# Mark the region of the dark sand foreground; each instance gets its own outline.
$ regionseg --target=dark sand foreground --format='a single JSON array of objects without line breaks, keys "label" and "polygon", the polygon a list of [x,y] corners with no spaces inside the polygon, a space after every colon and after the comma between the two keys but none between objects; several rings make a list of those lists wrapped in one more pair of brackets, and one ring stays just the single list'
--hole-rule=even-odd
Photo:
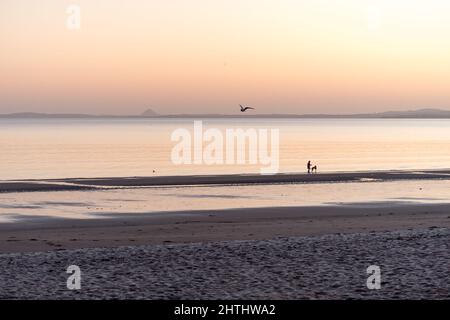
[{"label": "dark sand foreground", "polygon": [[[203,244],[186,244],[122,247],[118,248],[68,250],[44,253],[12,254],[0,254],[0,271],[3,275],[0,298],[5,299],[450,299],[450,282],[448,278],[450,255],[450,229],[434,229],[310,237],[295,237],[258,241],[232,241]],[[67,275],[64,270],[72,264],[79,266],[82,273],[80,290],[74,291],[68,290],[66,286]],[[372,265],[381,267],[381,289],[369,290],[367,286],[367,268]]]}]

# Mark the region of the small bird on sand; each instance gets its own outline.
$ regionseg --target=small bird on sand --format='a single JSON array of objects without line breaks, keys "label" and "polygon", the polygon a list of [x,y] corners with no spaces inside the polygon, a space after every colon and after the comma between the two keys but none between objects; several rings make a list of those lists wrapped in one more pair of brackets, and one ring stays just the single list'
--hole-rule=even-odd
[{"label": "small bird on sand", "polygon": [[246,107],[241,106],[243,105],[238,105],[240,106],[240,110],[241,112],[245,112],[250,109],[254,110],[254,108],[246,106]]}]

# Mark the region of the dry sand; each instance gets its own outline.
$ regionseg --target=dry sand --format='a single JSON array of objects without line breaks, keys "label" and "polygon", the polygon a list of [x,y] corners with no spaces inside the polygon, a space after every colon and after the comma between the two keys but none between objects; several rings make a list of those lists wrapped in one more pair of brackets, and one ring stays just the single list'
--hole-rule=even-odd
[{"label": "dry sand", "polygon": [[[271,240],[231,241],[202,244],[183,244],[123,247],[117,248],[68,250],[44,253],[10,254],[0,255],[0,266],[1,282],[0,299],[317,299],[450,299],[450,284],[448,277],[450,254],[450,229],[433,229],[359,234],[280,238]],[[75,264],[81,268],[81,289],[77,291],[68,290],[66,286],[66,267]],[[371,264],[381,267],[381,289],[369,290],[366,285],[367,269]]]}]

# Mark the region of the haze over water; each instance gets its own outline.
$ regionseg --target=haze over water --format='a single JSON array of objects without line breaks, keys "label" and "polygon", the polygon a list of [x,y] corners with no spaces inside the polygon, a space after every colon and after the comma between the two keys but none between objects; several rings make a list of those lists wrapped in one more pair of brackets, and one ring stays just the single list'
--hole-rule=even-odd
[{"label": "haze over water", "polygon": [[[0,119],[0,180],[81,177],[96,177],[209,174],[258,173],[261,165],[174,165],[171,161],[171,150],[176,143],[170,140],[171,132],[178,128],[193,129],[193,120],[189,119],[11,119]],[[448,168],[450,163],[450,120],[332,119],[303,119],[299,120],[279,119],[207,119],[203,121],[204,129],[217,128],[225,132],[225,128],[278,128],[280,132],[280,172],[305,172],[305,163],[309,160],[318,165],[319,172],[368,170],[421,169]]]}]

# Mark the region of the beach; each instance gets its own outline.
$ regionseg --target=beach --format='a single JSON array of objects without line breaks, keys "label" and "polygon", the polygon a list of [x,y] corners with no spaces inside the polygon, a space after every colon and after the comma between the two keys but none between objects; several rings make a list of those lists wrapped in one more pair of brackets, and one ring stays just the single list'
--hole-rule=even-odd
[{"label": "beach", "polygon": [[[8,276],[3,278],[0,298],[7,299],[231,299],[449,299],[450,285],[448,281],[449,252],[448,247],[450,235],[448,229],[434,229],[343,235],[279,238],[261,241],[230,241],[210,243],[180,244],[70,250],[20,254],[2,254],[0,261],[0,271]],[[65,269],[74,263],[82,269],[82,289],[75,291],[67,290]],[[381,290],[368,290],[366,286],[367,267],[374,264],[380,266],[382,278]]]},{"label": "beach", "polygon": [[[146,307],[152,318],[163,319],[153,313],[159,307],[172,318],[222,318],[218,308],[206,312],[207,299],[231,300],[231,318],[248,312],[263,317],[266,310],[249,310],[244,303],[264,309],[265,300],[409,300],[450,300],[450,89],[450,41],[450,1],[219,1],[80,1],[76,3],[49,1],[0,1],[1,60],[0,95],[0,300],[108,300],[123,299],[177,300]],[[273,318],[286,318],[289,304],[297,317],[306,303],[280,303]],[[314,305],[311,311],[323,310]]]},{"label": "beach", "polygon": [[[448,283],[445,273],[450,265],[448,245],[450,225],[450,206],[445,197],[449,176],[448,170],[430,171],[360,172],[309,175],[303,174],[283,174],[270,176],[238,175],[167,177],[142,177],[87,179],[65,179],[1,182],[2,212],[22,212],[7,222],[0,223],[0,264],[3,274],[9,275],[0,297],[6,299],[26,298],[35,299],[95,298],[198,299],[335,299],[384,298],[388,299],[429,298],[445,299],[449,297]],[[384,290],[375,292],[365,288],[365,269],[371,264],[388,266],[389,281]],[[65,267],[78,264],[86,275],[85,288],[76,294],[64,288]],[[326,190],[314,202],[294,201],[304,191]],[[33,269],[43,278],[36,292],[22,287],[35,276]],[[383,195],[389,194],[398,198],[369,198],[372,189]],[[258,192],[282,194],[269,199],[259,197]],[[339,194],[333,190],[342,190],[341,198],[349,200],[331,202],[328,193],[333,192],[332,200],[339,200]],[[339,270],[340,280],[333,280],[332,270]],[[100,207],[118,203],[114,209]],[[147,201],[154,210],[146,211]],[[239,195],[253,191],[253,196]],[[209,202],[220,203],[215,208]],[[297,276],[298,269],[304,270]]]},{"label": "beach", "polygon": [[32,218],[18,223],[0,223],[0,253],[41,251],[98,247],[108,247],[155,244],[187,243],[244,240],[261,240],[279,237],[314,236],[339,233],[353,233],[415,229],[441,227],[450,228],[450,205],[444,204],[432,205],[381,204],[362,204],[349,207],[337,206],[258,208],[173,212],[142,214],[122,214],[107,218],[90,219]]}]

